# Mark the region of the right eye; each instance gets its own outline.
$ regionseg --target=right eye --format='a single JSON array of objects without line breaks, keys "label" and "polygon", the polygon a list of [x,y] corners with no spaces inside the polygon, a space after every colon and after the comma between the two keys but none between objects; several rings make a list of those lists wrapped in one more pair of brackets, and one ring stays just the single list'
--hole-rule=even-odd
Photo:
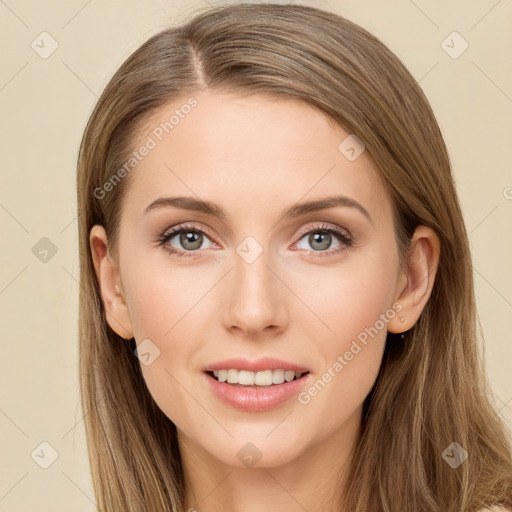
[{"label": "right eye", "polygon": [[[170,231],[166,231],[159,239],[159,245],[163,246],[165,250],[180,257],[183,256],[194,256],[202,246],[204,241],[209,240],[204,231],[196,227],[190,226],[178,226]],[[210,249],[211,246],[205,247]],[[174,242],[174,244],[168,242]]]}]

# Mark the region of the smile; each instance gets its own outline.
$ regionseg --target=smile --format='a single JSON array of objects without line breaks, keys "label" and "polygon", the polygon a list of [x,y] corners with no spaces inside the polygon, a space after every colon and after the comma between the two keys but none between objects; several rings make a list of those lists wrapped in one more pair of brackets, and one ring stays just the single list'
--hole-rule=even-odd
[{"label": "smile", "polygon": [[227,369],[222,369],[211,372],[207,372],[220,382],[226,382],[229,384],[238,384],[244,386],[268,386],[281,384],[298,379],[307,372],[294,371],[281,369],[269,369],[262,371],[255,372],[247,370]]},{"label": "smile", "polygon": [[[304,373],[292,371],[274,370],[267,370],[256,372],[230,369],[228,370],[214,370],[218,375],[214,376],[214,371],[207,371],[203,373],[206,385],[220,401],[229,406],[245,412],[262,412],[270,410],[288,402],[309,384],[313,378],[309,371]],[[239,380],[243,382],[265,382],[268,384],[240,384]],[[221,377],[226,377],[226,381],[220,382]],[[228,377],[235,382],[227,382]],[[274,377],[277,382],[273,383]]]}]

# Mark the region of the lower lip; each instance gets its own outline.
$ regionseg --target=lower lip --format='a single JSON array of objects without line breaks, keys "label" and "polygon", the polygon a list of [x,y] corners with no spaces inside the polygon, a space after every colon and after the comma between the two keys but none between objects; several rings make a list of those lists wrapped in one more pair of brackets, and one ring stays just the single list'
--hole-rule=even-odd
[{"label": "lower lip", "polygon": [[205,377],[212,390],[216,396],[229,405],[235,408],[248,412],[260,412],[269,410],[276,407],[285,402],[298,393],[305,385],[311,375],[310,373],[304,375],[299,379],[269,386],[251,387],[247,386],[243,387],[229,384],[226,382],[220,382],[205,372]]}]

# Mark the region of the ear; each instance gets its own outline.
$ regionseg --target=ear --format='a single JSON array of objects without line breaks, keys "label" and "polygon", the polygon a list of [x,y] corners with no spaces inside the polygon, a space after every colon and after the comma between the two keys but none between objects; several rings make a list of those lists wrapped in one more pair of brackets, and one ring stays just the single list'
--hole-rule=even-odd
[{"label": "ear", "polygon": [[122,290],[119,270],[114,262],[108,253],[108,242],[105,230],[102,225],[96,225],[91,228],[89,240],[96,274],[100,288],[103,301],[106,313],[106,319],[110,327],[120,336],[125,339],[130,339],[134,337],[134,334],[129,313]]},{"label": "ear", "polygon": [[440,238],[434,230],[426,226],[417,226],[413,235],[404,271],[400,274],[395,295],[395,303],[399,302],[403,307],[388,323],[388,331],[394,333],[401,333],[411,329],[418,319],[431,294],[438,266],[440,253]]}]

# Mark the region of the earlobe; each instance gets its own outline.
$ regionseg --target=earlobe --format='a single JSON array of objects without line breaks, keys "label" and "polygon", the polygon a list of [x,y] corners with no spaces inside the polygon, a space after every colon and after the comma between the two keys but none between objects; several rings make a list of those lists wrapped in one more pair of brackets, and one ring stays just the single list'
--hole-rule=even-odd
[{"label": "earlobe", "polygon": [[413,327],[424,308],[431,294],[439,262],[440,252],[440,238],[434,230],[426,226],[418,225],[412,238],[405,271],[400,276],[397,291],[398,296],[395,302],[399,302],[402,306],[399,313],[388,323],[388,331],[394,333],[402,333]]},{"label": "earlobe", "polygon": [[121,283],[119,269],[108,253],[108,242],[105,230],[102,225],[96,225],[91,228],[89,241],[96,274],[106,314],[106,320],[110,327],[120,336],[125,339],[131,339],[134,335],[128,308],[121,290]]}]

